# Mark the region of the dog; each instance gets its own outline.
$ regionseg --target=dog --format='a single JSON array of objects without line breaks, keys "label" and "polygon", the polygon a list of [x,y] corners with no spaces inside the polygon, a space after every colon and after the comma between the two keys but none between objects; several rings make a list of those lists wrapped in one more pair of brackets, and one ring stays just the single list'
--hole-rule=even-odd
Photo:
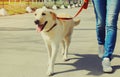
[{"label": "dog", "polygon": [[80,19],[75,19],[77,20],[73,19],[66,20],[64,19],[58,18],[58,16],[61,17],[69,17],[67,18],[71,17],[71,16],[67,14],[58,15],[52,10],[48,9],[44,9],[40,8],[42,9],[37,9],[34,14],[35,14],[35,20],[34,22],[36,26],[37,24],[37,31],[40,32],[43,39],[45,43],[48,53],[48,69],[47,73],[48,75],[52,75],[54,72],[54,67],[55,61],[57,54],[60,43],[62,43],[62,52],[64,61],[67,61],[68,59],[68,50],[71,40],[71,34],[72,36],[74,26],[76,26],[80,23]]}]

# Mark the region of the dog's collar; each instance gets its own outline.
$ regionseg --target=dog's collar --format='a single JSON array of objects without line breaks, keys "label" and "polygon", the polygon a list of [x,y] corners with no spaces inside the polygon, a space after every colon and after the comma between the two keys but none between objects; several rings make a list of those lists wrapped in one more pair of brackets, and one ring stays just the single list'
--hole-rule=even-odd
[{"label": "dog's collar", "polygon": [[56,22],[54,25],[53,23],[53,25],[50,29],[45,32],[47,32],[51,31],[57,24]]}]

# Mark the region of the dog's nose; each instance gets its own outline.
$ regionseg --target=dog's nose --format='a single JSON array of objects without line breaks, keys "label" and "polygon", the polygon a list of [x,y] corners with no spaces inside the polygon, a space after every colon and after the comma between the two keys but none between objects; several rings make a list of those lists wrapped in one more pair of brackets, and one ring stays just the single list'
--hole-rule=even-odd
[{"label": "dog's nose", "polygon": [[35,24],[39,24],[39,20],[35,20],[34,22]]}]

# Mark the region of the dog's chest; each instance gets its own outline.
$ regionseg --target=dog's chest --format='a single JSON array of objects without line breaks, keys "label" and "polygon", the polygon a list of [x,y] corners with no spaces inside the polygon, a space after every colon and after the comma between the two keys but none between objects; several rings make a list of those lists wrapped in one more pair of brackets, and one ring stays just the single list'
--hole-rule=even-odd
[{"label": "dog's chest", "polygon": [[52,41],[59,40],[57,41],[62,40],[63,36],[62,32],[57,31],[59,32],[54,32],[50,31],[52,32],[41,32],[42,38],[45,40],[49,40],[50,42],[50,40]]}]

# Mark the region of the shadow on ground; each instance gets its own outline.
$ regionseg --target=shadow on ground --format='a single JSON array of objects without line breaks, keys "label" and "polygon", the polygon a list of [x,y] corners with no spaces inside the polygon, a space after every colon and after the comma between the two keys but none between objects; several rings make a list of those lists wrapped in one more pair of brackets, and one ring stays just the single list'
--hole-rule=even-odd
[{"label": "shadow on ground", "polygon": [[[70,58],[70,60],[77,60],[73,63],[56,63],[56,65],[69,65],[74,67],[74,69],[57,72],[54,73],[56,74],[64,73],[68,72],[79,71],[84,70],[89,71],[87,75],[93,75],[98,76],[103,74],[101,63],[102,60],[96,55],[88,54],[71,54],[69,55],[74,55],[78,58]],[[114,73],[117,69],[120,69],[120,65],[115,65],[117,66],[112,66],[113,68],[113,72],[110,74]],[[112,56],[115,57],[120,58],[120,55],[116,55]]]}]

